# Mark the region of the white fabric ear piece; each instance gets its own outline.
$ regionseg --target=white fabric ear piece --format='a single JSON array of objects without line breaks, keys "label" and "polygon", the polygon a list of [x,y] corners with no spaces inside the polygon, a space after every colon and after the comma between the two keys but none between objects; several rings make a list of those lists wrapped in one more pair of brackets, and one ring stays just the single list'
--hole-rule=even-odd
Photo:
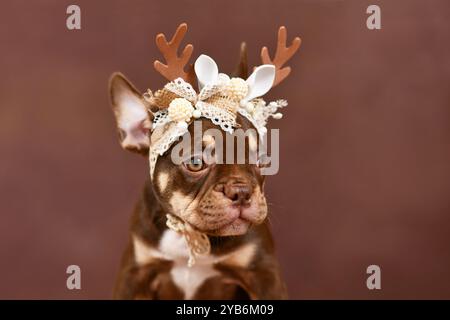
[{"label": "white fabric ear piece", "polygon": [[217,82],[219,72],[218,71],[218,67],[215,61],[210,57],[206,55],[202,54],[197,59],[194,65],[194,69],[198,80],[199,89],[201,90],[204,86],[214,84]]},{"label": "white fabric ear piece", "polygon": [[249,87],[247,95],[243,100],[248,101],[258,97],[262,96],[270,90],[273,84],[275,77],[275,66],[267,64],[266,65],[262,65],[255,68],[254,72],[250,75],[246,81]]}]

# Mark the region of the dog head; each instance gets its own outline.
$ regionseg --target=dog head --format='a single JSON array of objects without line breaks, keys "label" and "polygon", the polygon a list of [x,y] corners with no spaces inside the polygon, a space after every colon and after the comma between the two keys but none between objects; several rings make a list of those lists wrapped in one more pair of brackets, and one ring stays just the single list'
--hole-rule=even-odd
[{"label": "dog head", "polygon": [[[201,118],[190,124],[187,135],[193,138],[195,127],[201,127],[201,134],[194,139],[183,139],[174,145],[162,156],[158,157],[152,179],[153,188],[156,195],[165,211],[178,216],[200,231],[213,235],[222,236],[244,234],[250,225],[262,223],[267,215],[267,205],[263,190],[264,180],[259,163],[251,163],[250,156],[258,147],[258,134],[253,125],[244,117],[238,115],[237,122],[241,130],[246,133],[243,145],[234,144],[232,152],[227,144],[238,135],[225,132],[209,120]],[[148,103],[129,81],[122,75],[117,73],[112,76],[110,83],[111,100],[118,127],[120,141],[123,148],[146,155],[149,153],[149,147],[152,140],[151,128],[152,118]],[[223,158],[227,157],[227,151],[234,153],[234,162],[238,162],[238,148],[244,148],[244,163],[217,163],[218,152],[215,143],[220,140],[223,142]],[[173,162],[173,149],[190,140],[190,146],[184,148],[180,163]],[[195,155],[195,144],[200,145],[200,153]],[[212,158],[206,160],[206,154],[215,154]],[[217,134],[222,135],[221,139]]]},{"label": "dog head", "polygon": [[[250,225],[263,223],[267,215],[267,205],[264,193],[264,178],[259,157],[260,132],[248,118],[236,112],[234,126],[240,129],[233,131],[226,130],[206,117],[199,116],[188,122],[181,121],[186,127],[186,131],[180,140],[169,145],[157,158],[149,150],[161,140],[162,130],[153,129],[155,105],[154,100],[146,99],[121,73],[114,73],[110,81],[110,97],[117,123],[121,144],[123,148],[149,156],[153,190],[164,211],[177,216],[201,232],[216,236],[240,235],[246,233]],[[288,60],[298,48],[300,41],[297,37],[291,47],[285,47],[286,30],[282,27],[279,32],[278,55],[272,62],[268,56],[267,49],[263,47],[262,56],[265,65],[258,67],[246,81],[239,79],[240,83],[245,82],[247,104],[250,100],[262,95],[288,75],[290,71],[289,67],[281,69],[281,65]],[[193,80],[192,72],[184,72],[183,68],[171,68],[170,59],[176,54],[180,41],[186,31],[186,25],[181,25],[169,43],[163,35],[158,35],[156,43],[168,61],[166,66],[156,60],[155,68],[169,80],[178,79]],[[199,87],[203,87],[217,80],[220,75],[213,60],[205,56],[196,61],[195,70]],[[242,79],[247,73],[245,45],[242,49],[239,75]],[[179,65],[180,61],[187,63],[193,47],[189,44],[183,51],[182,56],[175,61]],[[241,106],[245,107],[245,99],[239,98]],[[242,144],[235,144],[234,140],[242,140]],[[173,161],[176,154],[177,161]]]}]

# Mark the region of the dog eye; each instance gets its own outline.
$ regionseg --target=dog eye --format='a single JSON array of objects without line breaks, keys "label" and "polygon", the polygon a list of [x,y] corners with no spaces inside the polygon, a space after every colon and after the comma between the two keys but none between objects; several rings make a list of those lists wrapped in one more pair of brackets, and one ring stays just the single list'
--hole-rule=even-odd
[{"label": "dog eye", "polygon": [[205,166],[201,158],[199,157],[192,157],[192,158],[188,160],[185,164],[185,167],[190,171],[197,172],[203,169],[204,169]]}]

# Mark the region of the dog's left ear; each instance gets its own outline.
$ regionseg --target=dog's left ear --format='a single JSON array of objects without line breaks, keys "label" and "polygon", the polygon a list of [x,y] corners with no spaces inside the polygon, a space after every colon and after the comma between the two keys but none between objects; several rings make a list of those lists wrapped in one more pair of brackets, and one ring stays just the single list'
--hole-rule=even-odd
[{"label": "dog's left ear", "polygon": [[110,77],[109,85],[110,99],[115,116],[120,138],[121,146],[125,149],[144,154],[148,154],[149,144],[150,144],[149,133],[152,123],[152,115],[149,111],[149,107],[147,102],[133,85],[120,73],[115,73]]}]

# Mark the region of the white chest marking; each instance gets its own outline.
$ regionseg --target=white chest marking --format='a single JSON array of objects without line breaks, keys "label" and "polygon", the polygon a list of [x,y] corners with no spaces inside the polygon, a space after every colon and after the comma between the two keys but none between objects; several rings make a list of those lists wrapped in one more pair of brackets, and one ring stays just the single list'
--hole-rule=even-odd
[{"label": "white chest marking", "polygon": [[204,281],[211,277],[219,274],[219,272],[213,268],[214,263],[218,262],[218,259],[211,255],[205,256],[198,256],[195,263],[192,267],[188,267],[187,263],[189,256],[188,248],[184,238],[179,234],[172,230],[166,230],[161,238],[159,246],[159,251],[162,252],[166,259],[174,261],[174,265],[171,271],[171,275],[174,282],[185,294],[185,299],[191,299]]},{"label": "white chest marking", "polygon": [[192,299],[198,288],[208,279],[221,273],[214,269],[214,264],[220,263],[241,268],[247,268],[255,255],[256,251],[256,243],[247,243],[230,253],[224,255],[218,256],[209,255],[205,256],[197,256],[194,266],[188,268],[187,263],[189,256],[188,248],[184,238],[175,231],[169,229],[164,232],[157,248],[149,246],[137,237],[133,236],[134,248],[134,254],[136,262],[140,265],[144,265],[151,262],[155,259],[161,259],[170,260],[174,262],[171,274],[174,283],[185,293],[185,299]]}]

